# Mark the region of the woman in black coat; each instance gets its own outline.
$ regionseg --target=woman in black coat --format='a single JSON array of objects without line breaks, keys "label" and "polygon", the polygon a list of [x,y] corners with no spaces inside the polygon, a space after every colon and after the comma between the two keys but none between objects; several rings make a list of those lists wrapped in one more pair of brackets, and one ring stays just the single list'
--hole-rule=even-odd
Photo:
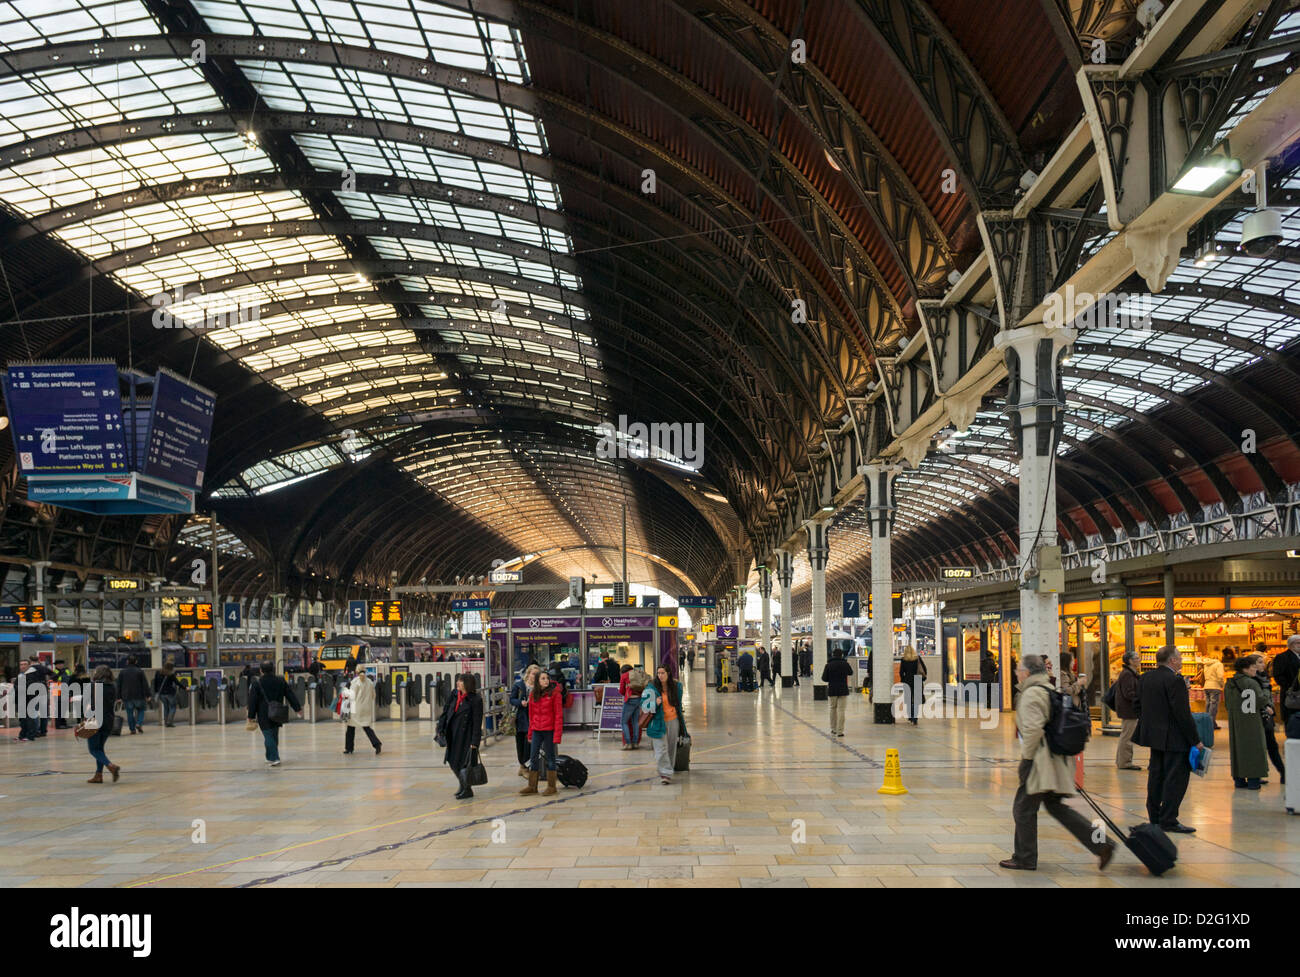
[{"label": "woman in black coat", "polygon": [[465,768],[471,763],[480,744],[484,712],[483,701],[477,690],[477,679],[471,672],[456,676],[456,696],[449,696],[437,726],[437,736],[439,744],[445,744],[444,762],[450,766],[457,777],[461,788],[454,797],[461,799],[473,797],[473,792],[465,776]]}]

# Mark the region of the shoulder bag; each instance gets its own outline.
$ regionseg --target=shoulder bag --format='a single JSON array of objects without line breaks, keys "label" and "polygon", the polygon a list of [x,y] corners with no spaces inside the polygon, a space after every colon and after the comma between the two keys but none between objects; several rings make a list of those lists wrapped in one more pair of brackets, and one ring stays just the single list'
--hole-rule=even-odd
[{"label": "shoulder bag", "polygon": [[470,755],[470,762],[461,772],[464,776],[466,783],[470,786],[481,786],[487,784],[488,778],[485,767],[479,760],[478,747],[472,747]]},{"label": "shoulder bag", "polygon": [[1300,678],[1297,679],[1286,692],[1284,697],[1283,704],[1289,712],[1295,712],[1300,711]]},{"label": "shoulder bag", "polygon": [[259,679],[258,684],[262,697],[266,702],[267,714],[268,721],[275,725],[283,725],[289,721],[289,710],[287,704],[280,702],[272,702],[267,698],[265,690]]}]

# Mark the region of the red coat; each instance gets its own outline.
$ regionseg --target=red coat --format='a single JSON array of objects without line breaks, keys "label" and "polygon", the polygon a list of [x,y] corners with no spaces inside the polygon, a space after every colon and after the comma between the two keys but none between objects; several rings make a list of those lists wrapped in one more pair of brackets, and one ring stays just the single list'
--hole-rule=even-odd
[{"label": "red coat", "polygon": [[552,685],[553,692],[549,692],[538,700],[530,696],[528,709],[529,721],[528,739],[531,741],[533,730],[553,731],[553,743],[560,745],[563,725],[563,697],[559,690],[558,686]]}]

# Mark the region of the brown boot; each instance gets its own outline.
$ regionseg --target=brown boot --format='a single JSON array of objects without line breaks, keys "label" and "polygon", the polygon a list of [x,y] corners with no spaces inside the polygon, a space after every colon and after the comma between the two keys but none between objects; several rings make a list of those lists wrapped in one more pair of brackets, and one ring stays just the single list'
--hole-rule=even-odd
[{"label": "brown boot", "polygon": [[547,770],[547,788],[542,793],[543,796],[555,795],[557,792],[556,784],[557,780],[557,771],[553,770]]},{"label": "brown boot", "polygon": [[107,769],[111,772],[113,782],[117,782],[119,780],[120,772],[120,766],[113,764],[109,764]]},{"label": "brown boot", "polygon": [[87,783],[103,783],[102,773],[96,773],[93,777],[88,780]]},{"label": "brown boot", "polygon": [[529,772],[527,767],[521,764],[518,769],[518,776],[522,778],[527,778]]},{"label": "brown boot", "polygon": [[537,787],[538,783],[538,772],[534,771],[528,771],[528,782],[527,786],[519,791],[519,795],[530,795],[538,793]]}]

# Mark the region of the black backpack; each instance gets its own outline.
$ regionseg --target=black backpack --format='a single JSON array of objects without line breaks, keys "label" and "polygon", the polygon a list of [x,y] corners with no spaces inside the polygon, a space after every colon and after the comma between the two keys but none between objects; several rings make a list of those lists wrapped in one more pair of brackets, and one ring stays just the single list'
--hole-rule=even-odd
[{"label": "black backpack", "polygon": [[1050,752],[1057,755],[1073,756],[1082,752],[1093,731],[1089,712],[1076,706],[1072,697],[1057,690],[1048,689],[1051,706],[1050,717],[1044,731]]}]

